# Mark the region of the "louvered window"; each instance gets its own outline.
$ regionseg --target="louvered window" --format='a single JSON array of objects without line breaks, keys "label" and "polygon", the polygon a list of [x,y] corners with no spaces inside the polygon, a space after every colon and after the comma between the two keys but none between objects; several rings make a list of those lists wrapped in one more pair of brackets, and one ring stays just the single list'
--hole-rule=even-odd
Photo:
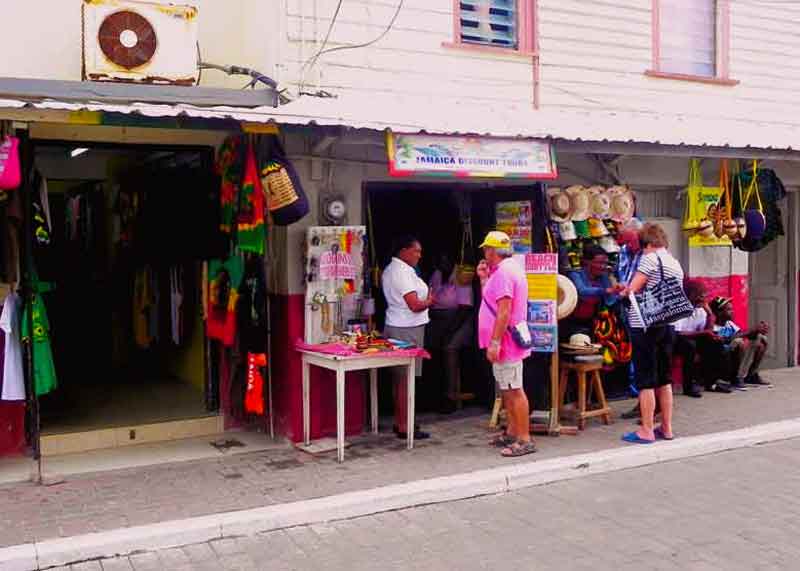
[{"label": "louvered window", "polygon": [[518,48],[518,17],[517,0],[460,0],[460,39],[462,43],[477,44],[514,49]]},{"label": "louvered window", "polygon": [[717,49],[718,43],[717,0],[660,0],[658,5],[659,53],[659,67],[661,72],[714,78],[717,74]]}]

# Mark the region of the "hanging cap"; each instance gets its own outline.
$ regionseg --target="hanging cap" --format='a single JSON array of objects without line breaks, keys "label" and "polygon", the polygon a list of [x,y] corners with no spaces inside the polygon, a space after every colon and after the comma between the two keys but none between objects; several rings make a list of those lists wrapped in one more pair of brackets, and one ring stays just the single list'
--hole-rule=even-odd
[{"label": "hanging cap", "polygon": [[490,247],[498,249],[506,249],[510,250],[512,247],[511,239],[506,233],[498,231],[490,231],[487,235],[483,242],[478,246],[481,248]]}]

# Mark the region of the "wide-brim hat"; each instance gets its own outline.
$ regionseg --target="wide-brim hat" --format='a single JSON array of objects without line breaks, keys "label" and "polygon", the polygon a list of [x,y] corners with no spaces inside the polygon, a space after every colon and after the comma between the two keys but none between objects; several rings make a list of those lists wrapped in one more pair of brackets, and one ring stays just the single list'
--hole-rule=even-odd
[{"label": "wide-brim hat", "polygon": [[705,219],[700,222],[695,231],[697,235],[708,238],[714,237],[714,223],[707,219]]},{"label": "wide-brim hat", "polygon": [[566,222],[570,221],[573,213],[573,202],[569,194],[563,189],[555,187],[550,187],[546,191],[550,216],[550,219],[556,222]]},{"label": "wide-brim hat", "polygon": [[568,343],[561,343],[560,346],[565,349],[571,352],[592,353],[597,353],[602,347],[601,345],[592,343],[591,339],[588,335],[581,333],[577,333],[570,336]]},{"label": "wide-brim hat", "polygon": [[635,213],[635,198],[632,191],[626,186],[615,186],[608,189],[607,193],[610,199],[610,218],[623,224],[632,219]]},{"label": "wide-brim hat", "polygon": [[591,208],[590,199],[586,187],[579,185],[567,187],[566,192],[569,196],[571,200],[573,210],[571,218],[574,221],[583,221],[589,218],[591,214]]},{"label": "wide-brim hat", "polygon": [[602,220],[609,219],[611,212],[611,199],[604,187],[600,186],[593,186],[588,189],[588,191],[590,202],[591,215]]},{"label": "wide-brim hat", "polygon": [[576,307],[578,302],[578,295],[577,290],[573,282],[567,277],[561,274],[557,274],[557,319],[560,320],[565,318],[572,314]]}]

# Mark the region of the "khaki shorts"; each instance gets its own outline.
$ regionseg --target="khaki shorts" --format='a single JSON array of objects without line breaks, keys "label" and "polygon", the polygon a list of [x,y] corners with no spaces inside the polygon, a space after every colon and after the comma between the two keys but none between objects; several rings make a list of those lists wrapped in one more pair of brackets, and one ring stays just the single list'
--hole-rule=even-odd
[{"label": "khaki shorts", "polygon": [[523,389],[523,361],[515,361],[504,363],[494,363],[492,366],[494,376],[497,384],[501,391]]}]

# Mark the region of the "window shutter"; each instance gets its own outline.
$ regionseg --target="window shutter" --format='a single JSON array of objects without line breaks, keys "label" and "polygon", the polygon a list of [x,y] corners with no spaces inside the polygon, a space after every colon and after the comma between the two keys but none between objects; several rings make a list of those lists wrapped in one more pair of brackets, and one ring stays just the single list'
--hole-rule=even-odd
[{"label": "window shutter", "polygon": [[716,73],[717,19],[717,0],[659,0],[660,54],[660,71],[710,77],[714,77]]},{"label": "window shutter", "polygon": [[460,0],[460,13],[461,41],[465,43],[471,43],[510,48],[517,48],[517,0]]}]

